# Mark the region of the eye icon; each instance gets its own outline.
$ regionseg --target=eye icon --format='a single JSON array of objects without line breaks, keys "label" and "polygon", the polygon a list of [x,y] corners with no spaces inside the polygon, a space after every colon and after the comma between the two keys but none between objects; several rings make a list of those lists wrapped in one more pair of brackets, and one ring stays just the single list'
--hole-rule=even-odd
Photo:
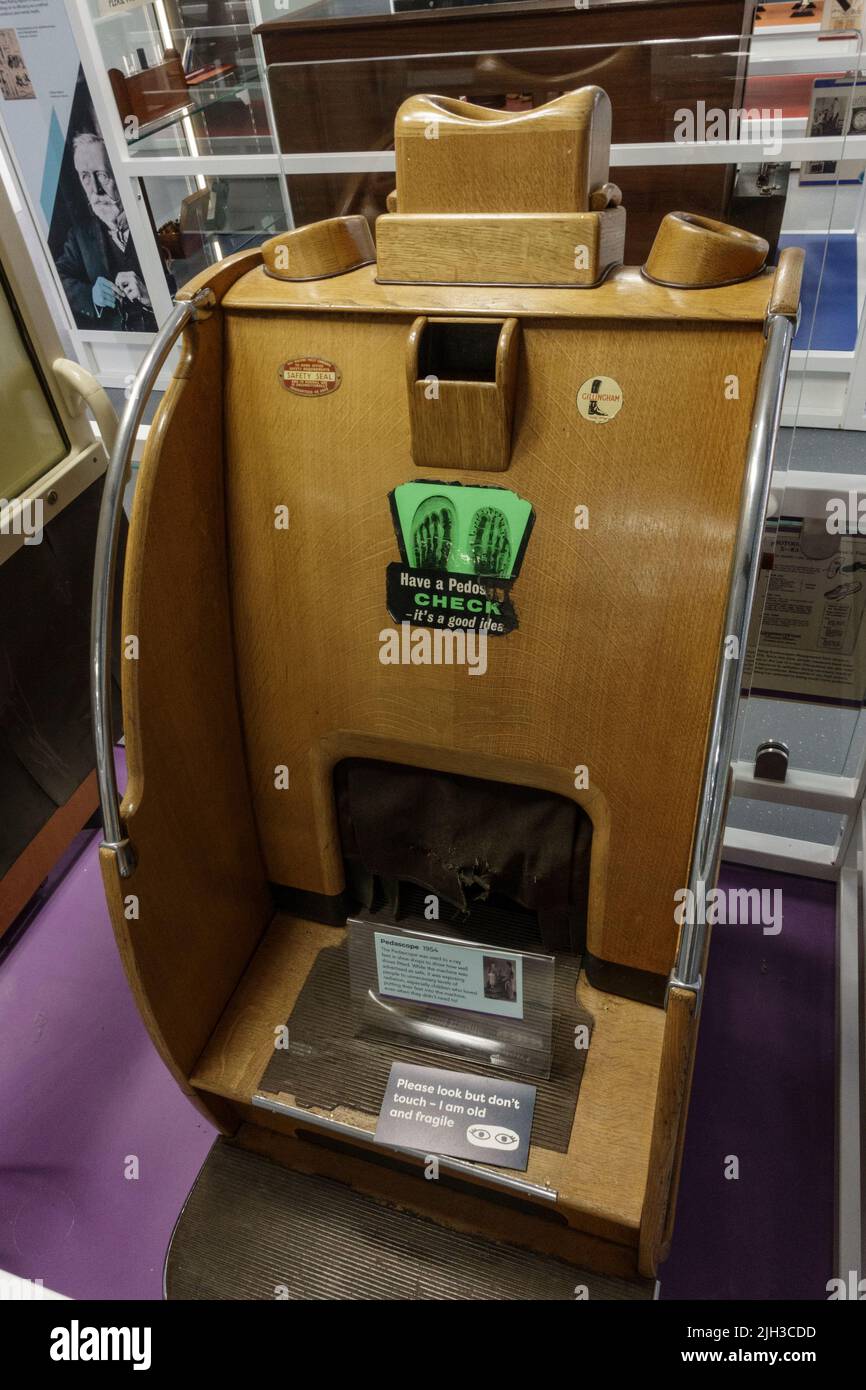
[{"label": "eye icon", "polygon": [[512,1150],[518,1147],[520,1142],[519,1135],[513,1131],[502,1126],[485,1127],[478,1125],[474,1125],[467,1128],[467,1138],[471,1144],[481,1147],[500,1148]]}]

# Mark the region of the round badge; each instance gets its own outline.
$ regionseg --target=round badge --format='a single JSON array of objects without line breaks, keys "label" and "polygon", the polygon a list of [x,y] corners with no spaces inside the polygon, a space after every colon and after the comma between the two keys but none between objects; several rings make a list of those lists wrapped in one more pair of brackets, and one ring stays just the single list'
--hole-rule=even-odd
[{"label": "round badge", "polygon": [[321,396],[336,391],[340,385],[342,378],[340,370],[331,362],[315,356],[292,359],[282,364],[279,370],[279,378],[285,388],[293,394],[304,396]]},{"label": "round badge", "polygon": [[587,379],[578,390],[576,400],[578,409],[582,417],[591,423],[598,424],[607,423],[619,413],[623,403],[623,395],[621,387],[615,379],[605,376],[597,376]]}]

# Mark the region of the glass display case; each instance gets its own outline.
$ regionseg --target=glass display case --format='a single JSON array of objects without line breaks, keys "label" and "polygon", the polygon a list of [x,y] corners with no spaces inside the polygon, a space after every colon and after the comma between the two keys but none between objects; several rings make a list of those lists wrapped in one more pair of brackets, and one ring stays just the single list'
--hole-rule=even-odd
[{"label": "glass display case", "polygon": [[178,287],[207,266],[236,251],[261,243],[286,225],[290,216],[284,181],[278,178],[265,85],[254,28],[262,16],[255,0],[156,0],[111,11],[99,0],[70,0],[69,11],[84,63],[98,121],[137,244],[146,242],[142,262],[158,320],[163,318]]},{"label": "glass display case", "polygon": [[[742,104],[746,48],[738,39],[749,27],[750,7],[743,1],[649,4],[639,0],[582,7],[561,0],[483,7],[406,8],[397,13],[361,0],[324,0],[261,28],[279,150],[285,157],[316,149],[336,152],[390,150],[394,112],[408,95],[422,92],[466,100],[492,109],[520,111],[541,105],[563,92],[591,83],[603,87],[612,101],[614,142],[664,142],[674,136],[676,111],[703,102],[706,108],[729,110]],[[628,217],[626,262],[638,263],[646,258],[661,215],[678,205],[717,218],[726,214],[732,189],[731,169],[723,164],[679,162],[636,166],[616,171]],[[383,181],[358,174],[336,187],[327,175],[291,188],[296,223],[347,212],[384,212]]]},{"label": "glass display case", "polygon": [[[863,355],[864,265],[864,153],[861,140],[866,89],[861,33],[821,30],[821,12],[798,19],[777,5],[759,20],[750,45],[746,103],[777,112],[783,148],[770,177],[781,172],[787,185],[779,245],[799,245],[805,253],[804,295],[793,349],[765,545],[765,557],[752,625],[747,691],[741,707],[725,845],[728,855],[834,878],[846,861],[863,790],[866,753],[866,633],[862,621],[863,526],[857,511],[866,481]],[[809,143],[837,138],[837,159],[809,158]]]},{"label": "glass display case", "polygon": [[99,0],[89,0],[89,9],[114,102],[130,153],[180,155],[224,151],[234,154],[267,152],[271,147],[268,119],[251,29],[256,19],[247,0],[154,0],[138,7],[106,14]]},{"label": "glass display case", "polygon": [[155,228],[157,244],[170,290],[174,292],[209,265],[231,254],[257,245],[284,229],[285,217],[278,178],[235,175],[183,176],[168,175],[164,177],[151,176],[139,181]]}]

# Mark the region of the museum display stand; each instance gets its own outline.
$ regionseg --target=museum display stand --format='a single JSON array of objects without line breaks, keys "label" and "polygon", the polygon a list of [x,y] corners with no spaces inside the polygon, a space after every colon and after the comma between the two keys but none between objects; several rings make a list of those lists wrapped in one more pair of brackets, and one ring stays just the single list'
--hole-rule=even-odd
[{"label": "museum display stand", "polygon": [[[621,266],[627,211],[609,172],[610,101],[590,85],[528,112],[493,112],[449,97],[411,96],[396,114],[396,191],[372,238],[363,218],[346,217],[284,233],[213,267],[186,286],[138,376],[110,465],[101,518],[94,593],[94,706],[105,836],[101,861],[118,945],[144,1021],[177,1083],[223,1130],[180,1217],[166,1265],[168,1297],[511,1298],[649,1298],[670,1241],[708,943],[706,926],[675,921],[675,891],[715,881],[744,656],[803,261],[794,249],[770,269],[761,237],[676,209],[662,220],[644,266]],[[549,1076],[536,1074],[536,1120],[524,1169],[377,1144],[373,1135],[389,1066],[414,1063],[514,1080],[493,1047],[480,1066],[465,1037],[376,1035],[358,1023],[346,921],[364,908],[351,931],[433,933],[510,960],[550,959],[554,975]],[[122,630],[138,640],[123,672],[129,784],[118,804],[107,689],[114,537],[130,450],[148,392],[179,333],[181,360],[150,433],[137,486],[125,567]],[[430,637],[454,616],[486,644],[486,669],[474,679],[465,665],[382,660],[383,629]]]}]

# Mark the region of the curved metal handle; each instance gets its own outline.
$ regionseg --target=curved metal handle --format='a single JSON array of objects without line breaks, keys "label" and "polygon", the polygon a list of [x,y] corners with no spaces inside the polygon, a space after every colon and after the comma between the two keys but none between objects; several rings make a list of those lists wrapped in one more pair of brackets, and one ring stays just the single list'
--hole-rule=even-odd
[{"label": "curved metal handle", "polygon": [[[700,887],[713,881],[722,844],[729,769],[731,762],[751,611],[760,567],[763,531],[767,509],[778,430],[794,327],[787,317],[772,314],[767,324],[767,339],[758,380],[749,439],[731,581],[715,687],[689,885],[692,905],[704,901]],[[700,993],[707,942],[707,923],[699,920],[685,921],[682,926],[676,963],[668,984]],[[736,638],[735,655],[726,651],[729,638]]]},{"label": "curved metal handle", "polygon": [[54,376],[66,389],[74,404],[76,413],[83,408],[90,410],[96,422],[106,452],[110,454],[115,445],[118,427],[117,415],[106,392],[94,376],[79,363],[65,358],[57,358],[52,365]]},{"label": "curved metal handle", "polygon": [[98,788],[103,830],[103,846],[115,850],[121,879],[129,877],[135,866],[135,854],[121,821],[120,806],[113,752],[114,745],[111,703],[111,637],[115,572],[123,497],[136,436],[149,397],[160,370],[176,340],[189,321],[195,319],[200,309],[216,302],[212,290],[204,289],[187,301],[178,302],[149,349],[134,380],[106,472],[97,532],[91,619],[91,699]]}]

